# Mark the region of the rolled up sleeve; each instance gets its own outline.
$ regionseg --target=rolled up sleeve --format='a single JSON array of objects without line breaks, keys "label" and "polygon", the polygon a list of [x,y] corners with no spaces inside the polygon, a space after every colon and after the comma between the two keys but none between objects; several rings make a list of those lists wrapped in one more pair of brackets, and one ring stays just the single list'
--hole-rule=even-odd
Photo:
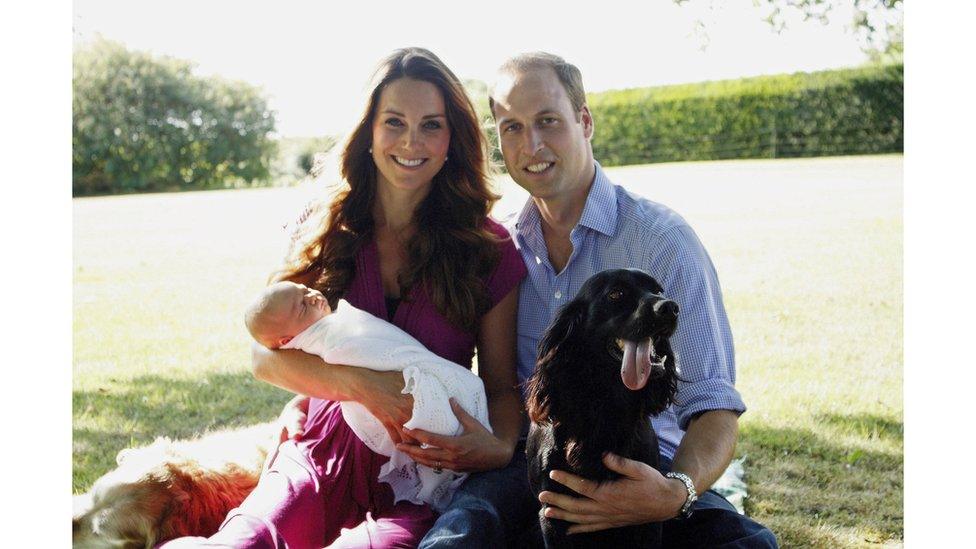
[{"label": "rolled up sleeve", "polygon": [[658,241],[647,247],[652,252],[646,259],[647,270],[663,285],[665,296],[677,303],[680,309],[678,327],[671,339],[671,346],[677,356],[677,365],[680,378],[674,409],[680,429],[686,430],[691,419],[699,413],[720,409],[742,414],[747,409],[735,385],[735,361],[732,335],[722,298],[721,290],[713,264],[697,236],[685,223],[673,227],[657,237]]}]

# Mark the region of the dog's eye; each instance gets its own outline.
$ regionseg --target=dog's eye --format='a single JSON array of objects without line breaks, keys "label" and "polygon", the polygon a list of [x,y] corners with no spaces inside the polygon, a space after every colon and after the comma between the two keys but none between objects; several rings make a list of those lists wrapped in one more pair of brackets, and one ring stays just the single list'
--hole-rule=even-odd
[{"label": "dog's eye", "polygon": [[623,292],[620,290],[613,290],[608,294],[608,298],[613,301],[619,300],[623,295]]}]

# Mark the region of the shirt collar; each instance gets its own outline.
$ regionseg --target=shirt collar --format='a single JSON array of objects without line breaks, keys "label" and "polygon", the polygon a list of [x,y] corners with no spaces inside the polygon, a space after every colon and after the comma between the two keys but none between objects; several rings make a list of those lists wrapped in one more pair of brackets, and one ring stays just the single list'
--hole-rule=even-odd
[{"label": "shirt collar", "polygon": [[538,232],[540,224],[540,214],[531,196],[529,196],[526,201],[516,220],[515,228],[518,233],[524,237],[533,232]]},{"label": "shirt collar", "polygon": [[[594,162],[595,166],[595,177],[584,206],[578,226],[581,225],[609,236],[613,236],[616,230],[617,220],[617,199],[614,187],[607,177],[598,162]],[[540,214],[533,200],[529,197],[518,216],[516,223],[516,231],[524,237],[531,233],[540,231]]]},{"label": "shirt collar", "polygon": [[604,173],[599,163],[595,162],[595,177],[586,201],[579,224],[611,237],[615,234],[617,222],[617,199],[615,189]]}]

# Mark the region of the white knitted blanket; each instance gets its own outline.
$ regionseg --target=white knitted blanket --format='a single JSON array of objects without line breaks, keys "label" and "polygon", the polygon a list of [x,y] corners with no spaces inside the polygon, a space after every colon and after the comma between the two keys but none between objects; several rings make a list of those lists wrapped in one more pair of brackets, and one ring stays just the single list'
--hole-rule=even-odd
[{"label": "white knitted blanket", "polygon": [[[363,367],[379,371],[403,371],[405,386],[403,393],[413,395],[413,415],[404,427],[445,435],[460,435],[463,429],[450,406],[449,398],[454,397],[463,408],[490,430],[485,392],[481,379],[466,368],[437,356],[404,331],[389,323],[354,307],[344,300],[340,300],[334,312],[318,321],[281,348],[298,349],[319,356],[328,363]],[[392,488],[396,501],[406,500],[416,504],[429,503],[438,512],[446,508],[455,490],[468,475],[448,470],[438,474],[428,467],[415,462],[407,455],[397,450],[382,424],[361,404],[354,402],[341,402],[344,419],[356,435],[373,451],[391,458],[380,470],[379,480],[388,483]]]}]

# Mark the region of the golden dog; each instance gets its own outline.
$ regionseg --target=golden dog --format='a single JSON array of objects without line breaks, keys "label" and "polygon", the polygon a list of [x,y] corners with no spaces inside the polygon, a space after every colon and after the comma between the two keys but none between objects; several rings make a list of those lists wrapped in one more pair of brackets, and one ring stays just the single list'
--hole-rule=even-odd
[{"label": "golden dog", "polygon": [[74,496],[73,545],[90,549],[152,547],[158,542],[180,536],[209,536],[216,532],[228,512],[240,504],[256,485],[269,450],[278,445],[281,424],[267,423],[241,429],[214,432],[192,440],[175,442],[162,437],[147,447],[123,450],[117,456],[118,468],[99,478],[87,494]]}]

